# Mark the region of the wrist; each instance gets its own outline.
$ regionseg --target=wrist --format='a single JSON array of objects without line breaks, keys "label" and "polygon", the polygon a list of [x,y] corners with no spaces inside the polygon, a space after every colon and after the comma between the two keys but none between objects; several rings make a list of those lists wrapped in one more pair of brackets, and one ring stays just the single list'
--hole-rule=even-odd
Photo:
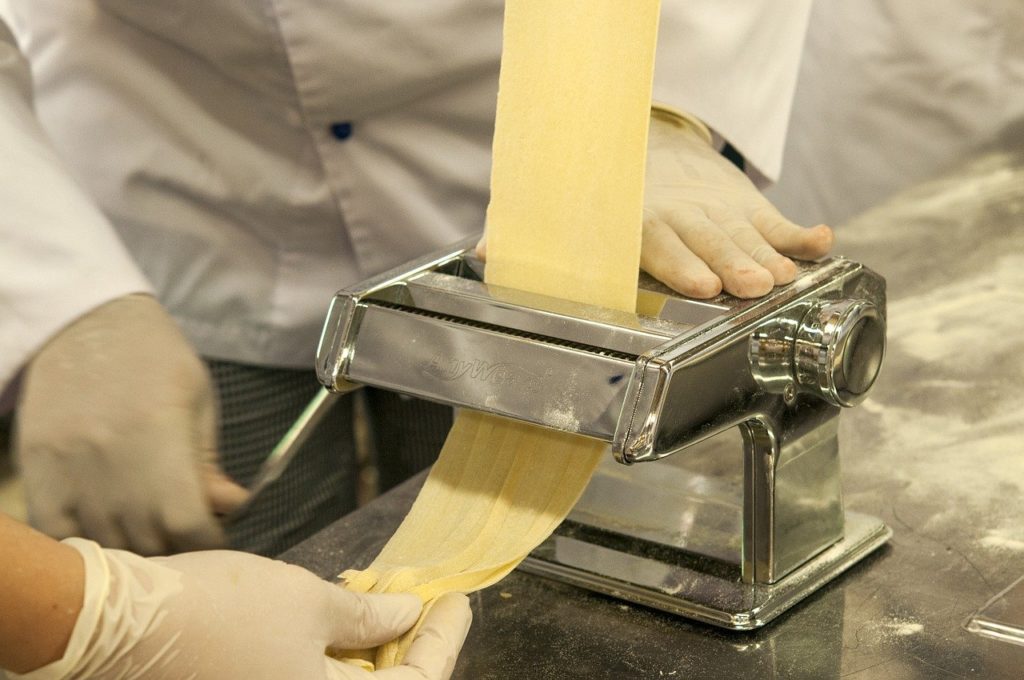
[{"label": "wrist", "polygon": [[0,597],[0,665],[13,671],[24,672],[44,666],[62,657],[66,651],[82,605],[84,584],[84,571],[82,560],[76,551],[0,513]]},{"label": "wrist", "polygon": [[652,102],[651,109],[651,118],[688,131],[697,135],[709,145],[712,145],[712,134],[709,128],[700,119],[672,106],[658,102]]},{"label": "wrist", "polygon": [[[104,549],[94,542],[72,537],[61,542],[79,552],[85,565],[84,594],[82,606],[63,657],[24,676],[10,676],[12,680],[61,680],[72,677],[105,678],[125,677],[138,670],[135,664],[142,658],[154,663],[160,655],[174,657],[174,633],[180,631],[176,622],[168,621],[168,601],[182,591],[181,575],[178,571],[126,551]],[[145,648],[150,637],[157,637],[157,650]]]},{"label": "wrist", "polygon": [[84,573],[80,584],[83,591],[79,609],[62,654],[59,658],[39,667],[25,675],[10,675],[11,679],[22,678],[33,680],[58,680],[69,677],[77,670],[86,656],[99,624],[109,588],[109,570],[103,550],[94,542],[73,538],[61,542],[63,547],[77,553],[84,568]]}]

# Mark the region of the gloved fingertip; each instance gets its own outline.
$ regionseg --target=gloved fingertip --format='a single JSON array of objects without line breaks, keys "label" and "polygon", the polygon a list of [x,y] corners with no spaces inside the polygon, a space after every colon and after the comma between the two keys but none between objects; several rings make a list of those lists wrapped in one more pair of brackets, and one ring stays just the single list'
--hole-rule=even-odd
[{"label": "gloved fingertip", "polygon": [[433,606],[449,610],[449,616],[456,618],[460,618],[463,622],[463,631],[460,638],[464,640],[472,622],[473,616],[469,597],[463,593],[451,592],[439,597]]},{"label": "gloved fingertip", "polygon": [[217,468],[210,466],[204,473],[203,485],[206,497],[214,514],[228,514],[247,502],[250,496],[250,491],[238,484]]},{"label": "gloved fingertip", "polygon": [[364,595],[371,607],[376,611],[377,621],[381,627],[400,635],[412,627],[419,617],[423,607],[423,602],[419,596],[407,593],[389,593],[387,594],[370,594]]},{"label": "gloved fingertip", "polygon": [[[431,617],[444,622],[449,628],[450,632],[449,641],[452,659],[452,666],[468,635],[473,620],[473,616],[469,598],[463,593],[447,593],[436,600],[431,608]],[[450,675],[451,668],[447,671]]]},{"label": "gloved fingertip", "polygon": [[51,507],[40,508],[32,503],[30,498],[27,504],[29,524],[38,531],[58,540],[80,536],[84,533],[79,524],[67,513]]},{"label": "gloved fingertip", "polygon": [[835,237],[834,231],[827,225],[820,224],[813,227],[808,230],[809,240],[808,247],[810,252],[807,254],[813,258],[823,257],[829,253],[834,245]]},{"label": "gloved fingertip", "polygon": [[796,265],[793,261],[786,257],[781,255],[776,255],[763,265],[773,274],[775,285],[783,285],[792,282],[796,277],[798,270]]},{"label": "gloved fingertip", "polygon": [[690,282],[688,288],[688,295],[700,299],[708,299],[719,295],[723,289],[722,280],[715,276],[710,277],[704,277],[695,279]]},{"label": "gloved fingertip", "polygon": [[738,269],[731,272],[729,276],[723,276],[724,289],[732,295],[742,298],[751,298],[760,297],[771,292],[775,284],[775,278],[768,270],[761,268],[755,269]]},{"label": "gloved fingertip", "polygon": [[666,276],[660,280],[677,292],[688,297],[699,299],[707,299],[715,297],[722,292],[723,286],[721,279],[712,273],[705,275],[690,273],[680,274],[674,271],[672,276]]},{"label": "gloved fingertip", "polygon": [[447,680],[452,674],[459,654],[467,637],[472,621],[472,612],[468,597],[460,593],[447,593],[433,601],[423,622],[404,659],[404,664],[419,669],[423,677],[441,680]]},{"label": "gloved fingertip", "polygon": [[328,589],[326,601],[329,607],[329,618],[332,622],[329,645],[338,649],[364,649],[378,646],[394,639],[409,630],[418,620],[423,606],[420,597],[409,594],[373,594],[357,593],[323,582]]}]

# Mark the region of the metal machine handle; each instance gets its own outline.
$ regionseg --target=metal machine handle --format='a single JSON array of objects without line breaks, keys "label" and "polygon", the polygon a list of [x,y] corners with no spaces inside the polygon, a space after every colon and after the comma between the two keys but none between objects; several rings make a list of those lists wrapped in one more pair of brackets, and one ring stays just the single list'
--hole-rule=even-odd
[{"label": "metal machine handle", "polygon": [[248,513],[256,499],[283,474],[323,417],[329,412],[341,395],[361,387],[355,383],[341,382],[336,390],[320,389],[262,463],[249,487],[250,494],[247,500],[224,518],[224,523],[233,523]]}]

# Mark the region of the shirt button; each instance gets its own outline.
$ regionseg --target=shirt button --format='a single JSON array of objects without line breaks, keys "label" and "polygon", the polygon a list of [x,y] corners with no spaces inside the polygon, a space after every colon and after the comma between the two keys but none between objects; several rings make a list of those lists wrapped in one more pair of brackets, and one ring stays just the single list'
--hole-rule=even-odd
[{"label": "shirt button", "polygon": [[351,122],[338,122],[331,124],[330,129],[332,135],[339,140],[346,140],[352,135],[353,127]]}]

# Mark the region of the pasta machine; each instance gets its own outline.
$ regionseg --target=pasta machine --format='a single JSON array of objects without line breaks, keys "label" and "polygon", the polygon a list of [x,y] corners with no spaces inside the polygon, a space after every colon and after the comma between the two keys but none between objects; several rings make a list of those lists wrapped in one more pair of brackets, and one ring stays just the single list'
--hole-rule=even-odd
[{"label": "pasta machine", "polygon": [[600,467],[579,504],[559,529],[523,562],[521,569],[736,631],[760,627],[885,543],[892,532],[881,520],[843,509],[837,424],[841,409],[862,402],[877,377],[885,349],[885,281],[863,265],[841,258],[801,264],[798,279],[760,299],[743,300],[724,295],[707,302],[683,298],[641,274],[636,315],[485,284],[483,267],[467,241],[337,293],[330,307],[316,357],[319,380],[332,391],[345,391],[363,383],[608,441],[613,457]]}]

